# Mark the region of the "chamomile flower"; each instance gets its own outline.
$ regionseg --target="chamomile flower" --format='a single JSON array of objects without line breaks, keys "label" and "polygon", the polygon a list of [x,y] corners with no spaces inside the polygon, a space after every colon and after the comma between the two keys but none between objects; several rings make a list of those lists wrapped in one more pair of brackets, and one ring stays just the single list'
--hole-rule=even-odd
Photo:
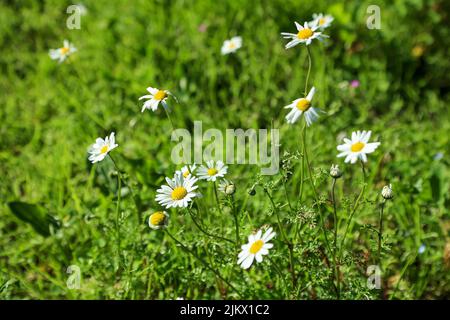
[{"label": "chamomile flower", "polygon": [[311,102],[315,93],[315,87],[312,87],[308,94],[305,98],[301,98],[294,100],[291,104],[286,106],[285,108],[291,109],[291,110],[286,117],[287,123],[292,124],[296,123],[302,114],[304,114],[305,119],[308,126],[309,126],[318,119],[319,115],[318,112],[322,112],[319,109],[312,107]]},{"label": "chamomile flower", "polygon": [[181,168],[181,170],[177,170],[176,173],[177,174],[182,174],[184,178],[188,178],[186,177],[193,175],[194,171],[195,172],[197,165],[195,164],[191,164],[193,165],[186,165]]},{"label": "chamomile flower", "polygon": [[329,15],[324,15],[321,13],[319,14],[313,14],[313,20],[311,23],[319,27],[320,30],[323,30],[329,27],[334,19],[333,16]]},{"label": "chamomile flower", "polygon": [[90,155],[88,159],[93,163],[95,163],[103,160],[109,152],[118,146],[119,145],[115,143],[115,134],[116,133],[112,132],[109,137],[105,137],[105,139],[99,138],[97,138],[94,144],[89,148],[88,152]]},{"label": "chamomile flower", "polygon": [[237,36],[227,40],[225,40],[222,46],[221,51],[222,55],[225,55],[236,52],[242,45],[242,38],[238,36]]},{"label": "chamomile flower", "polygon": [[64,40],[62,48],[55,49],[51,49],[49,50],[49,54],[50,58],[54,60],[58,60],[59,62],[60,63],[67,59],[69,56],[77,50],[68,40]]},{"label": "chamomile flower", "polygon": [[249,269],[255,259],[258,263],[263,261],[263,255],[267,255],[269,251],[274,245],[269,242],[276,234],[271,227],[265,231],[264,236],[261,229],[255,234],[250,235],[248,238],[248,243],[242,246],[242,250],[238,256],[238,264],[244,269]]},{"label": "chamomile flower", "polygon": [[204,180],[211,181],[216,181],[217,178],[222,178],[227,172],[227,166],[225,166],[223,162],[219,160],[219,161],[215,162],[212,160],[210,160],[206,162],[206,166],[202,165],[199,168],[197,174],[199,178]]},{"label": "chamomile flower", "polygon": [[189,203],[193,200],[193,198],[200,195],[194,191],[199,187],[194,184],[199,180],[191,175],[185,178],[182,174],[175,174],[174,178],[170,179],[166,177],[167,185],[162,185],[160,189],[157,190],[156,201],[166,208],[177,207],[187,207]]},{"label": "chamomile flower", "polygon": [[166,90],[163,90],[151,87],[148,87],[147,90],[150,94],[149,95],[145,95],[140,97],[139,100],[148,99],[148,100],[144,102],[141,112],[143,112],[147,109],[152,109],[150,110],[155,111],[157,110],[160,103],[162,104],[164,108],[168,108],[167,101],[167,100],[169,96],[173,96],[170,91]]},{"label": "chamomile flower", "polygon": [[304,26],[296,22],[295,23],[298,32],[296,34],[284,32],[280,34],[286,39],[291,39],[291,41],[286,44],[285,48],[288,49],[293,47],[301,43],[308,45],[315,39],[320,40],[327,36],[321,32],[315,31],[319,28],[317,25],[306,22],[305,21]]},{"label": "chamomile flower", "polygon": [[165,211],[159,211],[154,213],[148,218],[149,227],[156,230],[167,227],[169,220],[169,214]]},{"label": "chamomile flower", "polygon": [[351,162],[353,165],[360,158],[363,162],[367,162],[367,154],[374,152],[376,148],[380,145],[380,142],[376,142],[368,143],[371,135],[371,131],[357,131],[352,133],[351,139],[345,138],[343,139],[345,143],[341,145],[337,146],[337,150],[342,152],[336,157],[345,157],[345,163]]}]

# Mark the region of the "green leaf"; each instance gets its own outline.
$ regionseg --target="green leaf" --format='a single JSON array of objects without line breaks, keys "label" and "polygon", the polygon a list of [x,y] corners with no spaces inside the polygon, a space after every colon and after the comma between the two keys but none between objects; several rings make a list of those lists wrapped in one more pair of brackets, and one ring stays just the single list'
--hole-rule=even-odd
[{"label": "green leaf", "polygon": [[16,201],[12,202],[9,202],[8,205],[11,211],[16,217],[25,222],[30,224],[39,234],[46,237],[50,235],[50,230],[51,228],[55,229],[59,228],[59,223],[54,217],[49,214],[45,212],[45,209],[37,205],[27,203],[23,202]]}]

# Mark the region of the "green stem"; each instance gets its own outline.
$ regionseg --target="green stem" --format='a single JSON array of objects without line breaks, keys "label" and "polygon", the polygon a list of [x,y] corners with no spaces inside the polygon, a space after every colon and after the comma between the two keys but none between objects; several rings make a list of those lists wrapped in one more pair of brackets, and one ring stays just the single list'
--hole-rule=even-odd
[{"label": "green stem", "polygon": [[121,193],[121,182],[122,180],[120,174],[117,175],[118,184],[117,195],[116,214],[116,218],[115,222],[116,226],[116,234],[117,238],[116,242],[117,248],[117,253],[120,264],[121,257],[121,253],[120,248],[121,244],[120,223],[120,213]]},{"label": "green stem", "polygon": [[239,228],[238,214],[234,201],[234,197],[232,194],[230,202],[231,201],[233,213],[235,225],[235,229],[236,245],[237,250],[239,250],[240,239]]},{"label": "green stem", "polygon": [[223,216],[223,213],[221,208],[219,199],[217,189],[216,181],[214,181],[213,185],[214,189],[215,199],[216,199],[217,207],[221,216]]},{"label": "green stem", "polygon": [[169,120],[172,127],[172,130],[175,131],[175,127],[171,118],[169,112],[166,107],[163,106],[163,108],[167,116],[167,117]]},{"label": "green stem", "polygon": [[141,220],[142,218],[141,213],[139,209],[139,206],[136,200],[135,194],[133,188],[127,183],[126,179],[123,178],[121,171],[117,165],[116,161],[115,160],[111,155],[112,154],[108,153],[109,158],[111,159],[118,174],[125,185],[130,191],[133,199],[133,202],[135,206],[137,212],[138,224],[140,225],[142,221]]},{"label": "green stem", "polygon": [[296,281],[297,283],[296,276],[294,267],[293,246],[293,245],[289,240],[281,223],[281,218],[280,218],[278,210],[270,194],[266,188],[263,188],[268,197],[269,198],[278,221],[279,228],[283,238],[288,248],[289,252],[290,267],[290,271],[292,278],[293,286],[295,289],[296,285]]},{"label": "green stem", "polygon": [[210,265],[197,255],[194,251],[190,249],[177,239],[166,229],[165,230],[166,234],[173,240],[183,248],[186,252],[190,254],[200,262],[208,269],[211,271],[219,278],[224,282],[232,289],[237,292],[240,297],[242,297],[242,294],[227,280],[222,276],[221,275],[218,270],[216,270],[210,266]]},{"label": "green stem", "polygon": [[337,290],[337,297],[339,300],[340,296],[340,271],[339,264],[336,259],[338,247],[337,243],[338,223],[336,204],[335,195],[335,190],[336,180],[337,179],[333,178],[332,187],[332,194],[331,192],[333,205],[334,221],[334,243],[333,258],[335,262],[335,274]]},{"label": "green stem", "polygon": [[383,223],[383,216],[385,204],[386,201],[384,199],[381,205],[379,217],[379,223],[378,242],[378,260],[380,268],[381,268],[381,257],[382,241]]},{"label": "green stem", "polygon": [[225,241],[230,242],[234,244],[234,241],[230,239],[220,236],[212,234],[207,231],[198,223],[193,214],[190,208],[187,208],[187,210],[191,217],[194,223],[199,230],[207,236],[210,237]]},{"label": "green stem", "polygon": [[348,221],[342,238],[340,247],[339,260],[341,259],[343,252],[343,248],[346,237],[352,220],[355,213],[359,205],[361,199],[365,191],[366,185],[366,173],[364,165],[365,164],[361,161],[362,170],[363,174],[363,186],[358,196],[354,205]]},{"label": "green stem", "polygon": [[308,58],[308,70],[305,85],[305,89],[304,96],[306,97],[308,93],[308,85],[310,74],[312,64],[312,60],[310,51],[309,46],[306,46],[307,50]]}]

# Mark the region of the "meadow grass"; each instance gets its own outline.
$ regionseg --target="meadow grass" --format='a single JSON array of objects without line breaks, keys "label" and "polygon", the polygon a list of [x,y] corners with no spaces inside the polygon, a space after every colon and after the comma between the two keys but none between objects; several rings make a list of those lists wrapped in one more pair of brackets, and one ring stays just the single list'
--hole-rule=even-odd
[{"label": "meadow grass", "polygon": [[[66,29],[68,1],[3,1],[0,5],[0,178],[0,298],[5,299],[173,299],[180,297],[191,299],[336,299],[338,282],[340,299],[447,299],[450,293],[449,196],[449,144],[450,128],[448,106],[449,66],[447,52],[450,42],[445,1],[410,1],[400,2],[378,1],[383,21],[380,31],[366,28],[366,8],[372,1],[345,2],[319,1],[86,1],[87,15],[81,18],[81,30]],[[237,264],[237,246],[200,232],[185,209],[171,210],[168,231],[224,278],[220,278],[162,230],[151,230],[147,224],[149,214],[162,208],[155,201],[156,190],[180,167],[171,162],[171,126],[162,109],[142,113],[138,99],[149,85],[170,90],[179,99],[170,115],[176,128],[193,129],[193,121],[202,121],[204,128],[279,128],[282,171],[276,176],[260,176],[257,165],[229,165],[227,177],[235,183],[234,208],[223,194],[220,212],[217,208],[211,183],[202,183],[203,198],[195,200],[199,221],[209,234],[235,239],[235,229],[232,209],[238,212],[240,247],[252,231],[268,224],[277,232],[273,248],[263,262],[243,271]],[[306,177],[300,201],[302,144],[300,124],[286,125],[284,106],[303,94],[308,61],[304,45],[286,51],[279,32],[293,32],[293,21],[307,21],[315,11],[334,15],[327,42],[311,44],[312,68],[309,83],[317,88],[315,104],[327,113],[307,129],[306,140],[317,199]],[[366,188],[343,239],[344,233],[363,183],[360,167],[336,158],[339,138],[357,130],[372,130],[373,140],[382,143],[366,164]],[[47,236],[40,235],[32,226],[13,215],[7,203],[18,201],[39,205],[60,224]],[[384,225],[381,260],[382,290],[368,289],[366,269],[377,263],[377,232],[382,186],[391,183],[396,196],[384,206]],[[87,148],[98,137],[104,137],[114,130],[119,147],[112,152],[128,185],[122,185],[110,157],[93,166],[87,159]],[[339,227],[337,239],[340,259],[337,273],[324,239],[321,220],[333,247],[333,205],[329,169],[333,163],[339,164],[344,176],[336,181],[335,194]],[[60,65],[48,57],[49,48],[58,48],[68,38],[79,50]],[[243,37],[243,47],[234,54],[223,56],[219,52],[224,40],[236,35]],[[67,285],[69,265],[77,265],[81,271],[81,287],[72,291]],[[285,244],[278,222],[291,236],[300,224],[295,242]],[[356,78],[361,84],[355,89],[347,84]],[[256,184],[254,196],[247,192]]]}]

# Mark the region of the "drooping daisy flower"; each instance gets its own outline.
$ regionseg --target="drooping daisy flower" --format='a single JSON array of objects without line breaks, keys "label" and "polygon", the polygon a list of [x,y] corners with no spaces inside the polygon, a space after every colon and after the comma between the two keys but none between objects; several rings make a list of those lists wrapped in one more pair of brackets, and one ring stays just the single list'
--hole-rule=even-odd
[{"label": "drooping daisy flower", "polygon": [[109,137],[105,137],[105,139],[99,138],[97,138],[94,144],[89,148],[88,152],[90,155],[88,159],[93,163],[95,163],[103,160],[109,152],[118,146],[119,145],[115,143],[115,134],[116,133],[112,132]]},{"label": "drooping daisy flower", "polygon": [[167,227],[169,220],[169,214],[165,211],[158,211],[149,216],[148,224],[149,222],[149,227],[156,230]]},{"label": "drooping daisy flower", "polygon": [[302,114],[304,114],[307,125],[309,126],[318,119],[319,115],[318,112],[322,112],[319,109],[312,107],[311,102],[315,93],[315,87],[312,87],[308,94],[305,98],[300,98],[295,100],[289,105],[285,106],[285,108],[291,109],[291,110],[286,117],[287,123],[292,124],[296,123]]},{"label": "drooping daisy flower", "polygon": [[308,22],[305,22],[303,27],[300,23],[295,22],[296,27],[299,33],[295,34],[282,32],[281,35],[286,39],[293,39],[288,43],[286,44],[285,48],[288,49],[293,47],[301,43],[305,43],[305,45],[311,44],[312,40],[316,39],[321,40],[325,37],[328,37],[321,32],[317,32],[318,26],[314,24],[308,24]]},{"label": "drooping daisy flower", "polygon": [[191,164],[193,165],[186,165],[181,168],[181,170],[177,170],[176,173],[177,174],[182,174],[184,178],[186,178],[191,175],[193,175],[197,166],[196,164]]},{"label": "drooping daisy flower", "polygon": [[394,195],[393,192],[392,188],[392,184],[391,184],[384,186],[381,193],[383,198],[387,200],[392,199]]},{"label": "drooping daisy flower", "polygon": [[155,111],[157,110],[160,103],[162,104],[164,108],[168,108],[167,102],[166,102],[169,96],[173,96],[170,91],[166,90],[163,90],[151,87],[148,87],[147,90],[150,94],[149,95],[145,95],[140,97],[139,100],[148,99],[144,104],[142,108],[141,112],[143,112],[147,109],[152,109],[150,110]]},{"label": "drooping daisy flower", "polygon": [[157,190],[156,201],[166,208],[175,207],[187,207],[190,201],[195,197],[199,196],[199,194],[193,191],[199,187],[194,184],[199,180],[191,175],[187,176],[189,177],[184,178],[182,174],[175,174],[174,178],[170,179],[166,177],[167,185],[162,185],[160,189]]},{"label": "drooping daisy flower", "polygon": [[227,172],[227,166],[225,166],[223,162],[219,160],[219,161],[215,162],[212,160],[210,160],[206,162],[206,166],[202,165],[199,168],[197,174],[199,178],[204,180],[211,181],[216,181],[217,178],[222,178]]},{"label": "drooping daisy flower", "polygon": [[50,58],[54,60],[58,60],[59,62],[60,63],[67,59],[69,56],[77,50],[68,40],[64,40],[62,48],[55,49],[51,49],[49,50],[49,54]]},{"label": "drooping daisy flower", "polygon": [[313,21],[311,22],[310,23],[315,25],[319,27],[320,30],[324,30],[324,29],[329,27],[334,19],[334,17],[330,15],[324,15],[321,13],[319,14],[313,14]]},{"label": "drooping daisy flower", "polygon": [[358,131],[356,132],[352,132],[352,136],[351,140],[346,138],[343,139],[345,143],[341,145],[337,146],[337,150],[342,152],[336,157],[345,157],[345,163],[351,162],[353,165],[360,158],[363,162],[367,162],[367,158],[366,154],[374,152],[376,148],[380,145],[380,142],[376,142],[368,143],[371,135],[371,131]]},{"label": "drooping daisy flower", "polygon": [[238,36],[237,36],[227,40],[225,40],[222,46],[221,51],[222,55],[225,55],[236,52],[242,45],[242,38]]},{"label": "drooping daisy flower", "polygon": [[273,247],[274,244],[268,243],[276,234],[272,228],[268,228],[263,236],[261,228],[256,234],[249,235],[248,239],[248,243],[242,246],[242,250],[238,256],[238,264],[244,269],[248,269],[252,264],[255,258],[258,263],[263,260],[263,255],[268,255],[269,249]]}]

